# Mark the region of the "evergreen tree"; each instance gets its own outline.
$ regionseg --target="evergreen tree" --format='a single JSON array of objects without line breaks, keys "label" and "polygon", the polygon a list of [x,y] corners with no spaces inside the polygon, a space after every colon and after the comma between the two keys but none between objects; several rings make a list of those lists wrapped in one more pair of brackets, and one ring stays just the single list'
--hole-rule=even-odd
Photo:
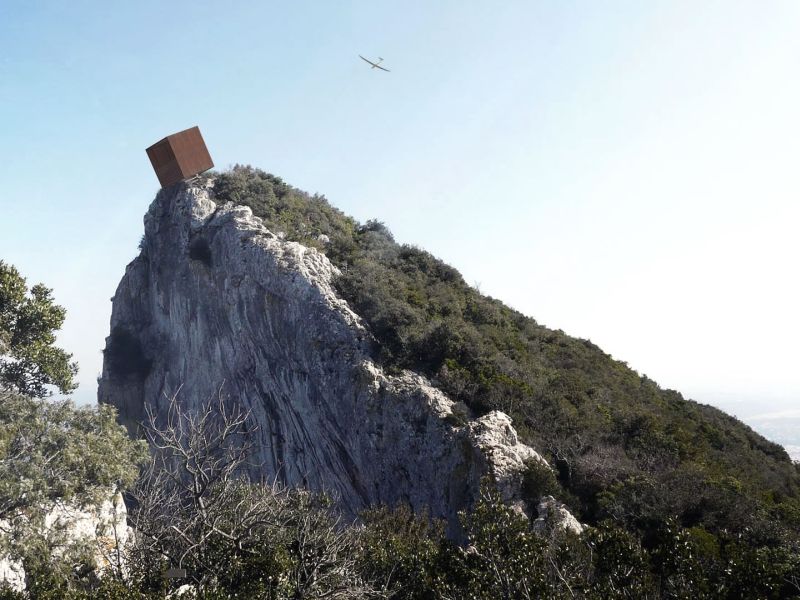
[{"label": "evergreen tree", "polygon": [[50,289],[41,284],[34,285],[29,291],[24,279],[15,267],[0,261],[0,388],[15,390],[24,395],[42,398],[51,394],[46,386],[55,386],[65,395],[77,387],[73,380],[77,372],[77,363],[70,361],[71,355],[55,346],[55,332],[63,325],[66,309],[54,303]]}]

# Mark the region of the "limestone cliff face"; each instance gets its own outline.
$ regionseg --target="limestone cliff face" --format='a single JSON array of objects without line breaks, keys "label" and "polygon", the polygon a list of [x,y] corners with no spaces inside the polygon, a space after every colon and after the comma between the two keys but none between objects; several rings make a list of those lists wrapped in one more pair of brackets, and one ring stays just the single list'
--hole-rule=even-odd
[{"label": "limestone cliff face", "polygon": [[452,411],[453,403],[422,377],[410,372],[390,377],[368,358],[369,335],[360,319],[336,293],[330,282],[338,271],[321,252],[283,239],[266,229],[247,207],[215,204],[207,184],[181,185],[161,191],[146,215],[143,251],[128,267],[113,300],[111,327],[98,399],[118,407],[122,420],[133,430],[148,406],[161,415],[168,397],[180,389],[179,402],[196,407],[222,390],[223,395],[250,411],[258,429],[253,433],[262,475],[331,492],[350,516],[370,504],[405,502],[445,518],[455,527],[457,511],[475,501],[481,476],[492,472],[506,500],[519,498],[519,476],[525,460],[542,460],[532,449],[520,443],[508,417],[499,411],[462,424]]}]

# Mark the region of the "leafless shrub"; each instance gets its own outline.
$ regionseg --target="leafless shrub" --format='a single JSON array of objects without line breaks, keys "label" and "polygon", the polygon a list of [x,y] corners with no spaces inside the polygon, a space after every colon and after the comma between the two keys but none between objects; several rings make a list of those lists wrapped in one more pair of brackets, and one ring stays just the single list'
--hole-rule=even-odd
[{"label": "leafless shrub", "polygon": [[159,423],[156,415],[149,411],[145,431],[152,450],[152,458],[132,492],[131,520],[137,535],[130,559],[133,576],[154,579],[167,568],[186,570],[186,578],[175,583],[191,583],[196,589],[264,594],[268,597],[351,599],[380,597],[358,576],[356,566],[359,529],[343,527],[326,497],[302,490],[292,489],[275,480],[270,483],[252,481],[248,476],[252,450],[251,435],[254,431],[247,412],[228,406],[221,394],[195,411],[182,407],[177,394],[170,398],[166,418]]}]

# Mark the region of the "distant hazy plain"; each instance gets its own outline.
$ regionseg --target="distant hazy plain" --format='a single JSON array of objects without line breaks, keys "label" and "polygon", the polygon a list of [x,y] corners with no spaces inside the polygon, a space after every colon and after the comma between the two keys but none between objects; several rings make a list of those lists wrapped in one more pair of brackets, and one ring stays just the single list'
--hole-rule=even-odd
[{"label": "distant hazy plain", "polygon": [[[699,400],[713,405],[736,417],[770,440],[783,445],[794,460],[800,461],[800,405],[800,401],[793,399],[783,399],[767,398],[761,402],[755,401],[751,398],[723,397],[715,397]],[[768,409],[759,411],[759,406]]]}]

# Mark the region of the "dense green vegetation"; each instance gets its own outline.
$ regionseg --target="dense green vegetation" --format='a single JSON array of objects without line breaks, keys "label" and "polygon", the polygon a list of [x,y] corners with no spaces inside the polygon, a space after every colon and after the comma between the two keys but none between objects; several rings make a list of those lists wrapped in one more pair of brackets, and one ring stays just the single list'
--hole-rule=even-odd
[{"label": "dense green vegetation", "polygon": [[[304,599],[482,600],[583,599],[744,599],[791,598],[800,592],[800,557],[783,549],[754,549],[729,536],[711,552],[706,541],[668,524],[659,530],[654,548],[646,551],[631,533],[610,522],[601,523],[580,538],[554,530],[546,538],[531,533],[529,521],[504,504],[488,484],[473,511],[461,515],[469,543],[463,548],[445,537],[443,525],[405,509],[376,509],[364,515],[364,527],[342,526],[323,496],[238,481],[223,506],[213,502],[222,496],[218,488],[207,493],[220,529],[206,534],[184,563],[186,575],[175,579],[164,577],[170,563],[157,546],[136,540],[126,570],[112,570],[93,583],[66,575],[48,579],[24,594],[0,589],[0,598],[11,600],[125,600],[162,598],[188,584],[181,597],[212,600],[235,599],[295,600]],[[249,528],[240,546],[225,537],[225,527],[258,504],[271,515]],[[188,504],[174,514],[179,519],[196,520],[197,511]],[[172,535],[168,550],[187,546],[179,535]]]},{"label": "dense green vegetation", "polygon": [[309,195],[264,172],[246,166],[218,175],[213,189],[218,200],[247,205],[273,230],[324,252],[343,272],[336,283],[340,293],[367,323],[375,339],[375,357],[386,369],[414,369],[427,375],[432,382],[478,415],[497,408],[511,415],[523,440],[542,451],[556,468],[558,491],[582,520],[596,525],[609,519],[633,533],[646,549],[653,545],[656,532],[671,522],[717,549],[726,535],[744,536],[754,548],[797,548],[800,525],[800,469],[779,445],[771,443],[734,418],[714,408],[686,400],[677,392],[663,389],[590,343],[547,328],[467,285],[457,271],[421,249],[396,243],[388,229],[377,220],[361,225],[334,208],[323,197]]}]

